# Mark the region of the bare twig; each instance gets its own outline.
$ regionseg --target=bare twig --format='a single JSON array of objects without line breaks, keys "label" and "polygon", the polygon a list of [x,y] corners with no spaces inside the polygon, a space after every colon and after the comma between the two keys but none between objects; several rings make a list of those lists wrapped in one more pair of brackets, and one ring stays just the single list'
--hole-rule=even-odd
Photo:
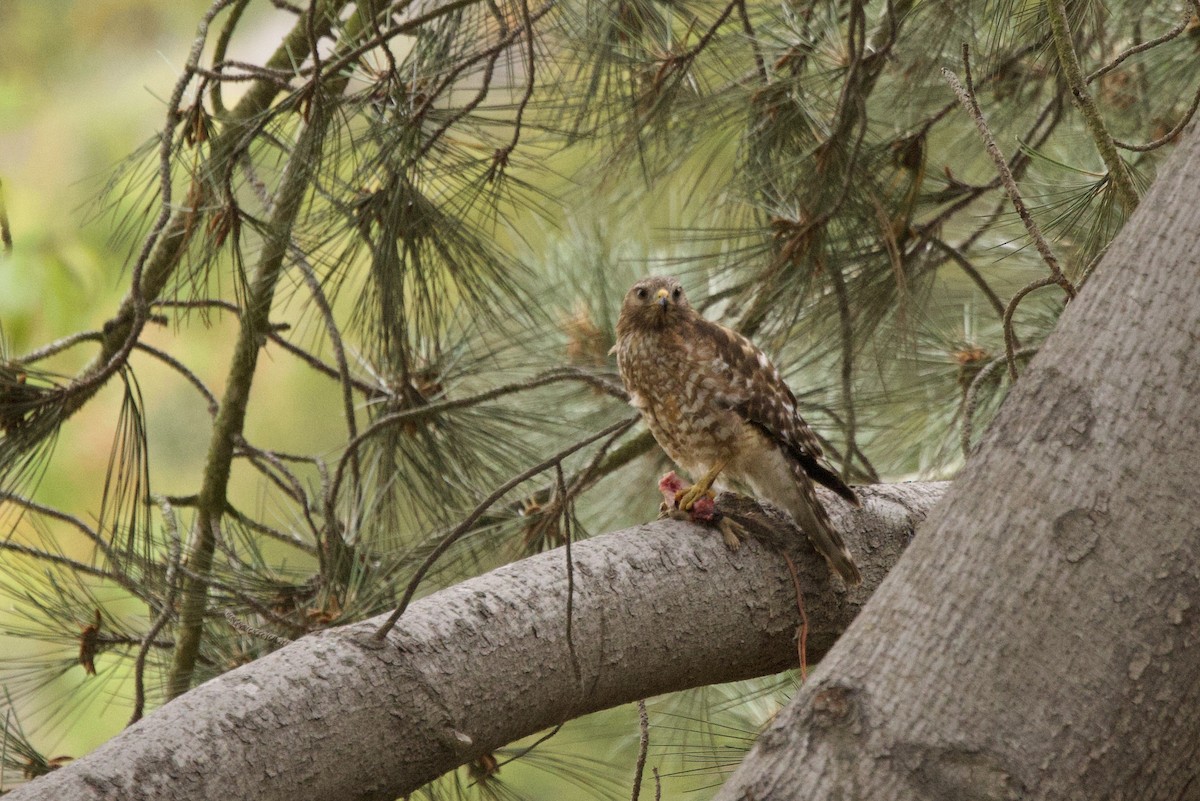
[{"label": "bare twig", "polygon": [[802,683],[807,679],[807,640],[809,625],[801,587],[797,570],[791,556],[785,551],[781,551],[790,573],[793,583],[796,603],[801,622],[796,633],[799,668]]},{"label": "bare twig", "polygon": [[[572,479],[566,498],[571,499],[578,497],[598,479],[611,447],[623,432],[617,432],[600,446],[591,460]],[[612,469],[624,465],[626,461],[621,461],[619,465],[614,465]]]},{"label": "bare twig", "polygon": [[[1045,105],[1022,140],[1029,142],[1028,148],[1019,146],[1007,163],[1015,181],[1020,179],[1031,161],[1027,150],[1041,147],[1061,122],[1063,106],[1061,93],[1056,93]],[[968,192],[932,218],[916,227],[918,231],[925,240],[941,229],[946,221],[970,205],[985,193],[1003,185],[998,175],[986,184],[975,186]],[[972,233],[956,247],[964,254],[982,234],[991,229],[993,223],[1003,210],[1005,199],[1001,199],[994,210],[978,224]],[[951,105],[961,105],[957,97]],[[972,82],[971,89],[975,88]]]},{"label": "bare twig", "polygon": [[229,301],[218,299],[202,299],[192,300],[169,299],[156,301],[152,304],[152,308],[208,309],[214,309],[230,312],[240,317],[241,309],[237,305]]},{"label": "bare twig", "polygon": [[9,540],[0,540],[0,549],[67,568],[76,573],[88,575],[121,583],[124,577],[112,571],[79,561],[66,556],[25,545]]},{"label": "bare twig", "polygon": [[213,112],[219,117],[224,115],[227,111],[224,105],[221,91],[222,77],[220,71],[229,43],[245,9],[249,5],[249,0],[237,0],[215,42],[212,61],[218,79],[212,83],[212,87],[210,91],[210,99]]},{"label": "bare twig", "polygon": [[574,568],[572,553],[571,507],[561,462],[557,462],[555,466],[557,489],[562,507],[561,513],[567,574],[566,629],[566,638],[573,671],[577,683],[582,694],[583,689],[582,678],[582,671],[573,636],[574,590]]},{"label": "bare twig", "polygon": [[1064,274],[1057,258],[1023,201],[1015,179],[984,118],[973,89],[970,70],[969,48],[965,43],[962,49],[964,68],[967,83],[965,87],[951,70],[943,68],[942,73],[975,123],[984,141],[987,152],[991,156],[1009,198],[1050,271],[1050,276],[1022,290],[1009,304],[1005,312],[1006,348],[1009,358],[1009,371],[1012,378],[1016,377],[1015,363],[1012,358],[1013,344],[1011,325],[1012,313],[1022,297],[1033,289],[1051,284],[1059,285],[1070,300],[1074,298],[1076,291],[1074,286]]},{"label": "bare twig", "polygon": [[219,404],[215,396],[197,375],[175,358],[164,351],[139,341],[135,344],[135,348],[152,356],[178,373],[193,386],[205,399],[210,416],[215,417],[219,409]]},{"label": "bare twig", "polygon": [[[387,75],[390,80],[400,80],[397,70],[397,63],[394,55],[392,52],[390,42],[382,41],[379,47],[388,62],[388,68]],[[381,22],[378,16],[373,16],[371,20],[372,28],[378,36],[382,37],[383,33]]]},{"label": "bare twig", "polygon": [[[1043,108],[1022,141],[1029,142],[1028,148],[1019,146],[1008,162],[1014,180],[1019,180],[1031,161],[1027,151],[1040,148],[1061,122],[1063,106],[1061,94],[1056,94]],[[922,241],[931,242],[938,247],[937,235],[946,221],[967,207],[986,192],[1002,185],[998,176],[987,184],[975,187],[968,193],[926,222],[916,227]],[[965,255],[978,239],[991,229],[1009,201],[1007,196],[1000,198],[990,213],[983,217],[968,236],[953,249]],[[994,305],[999,302],[999,316],[1003,316],[1004,305],[996,295]],[[970,262],[958,262],[969,275]],[[951,105],[959,105],[956,97]]]},{"label": "bare twig", "polygon": [[1134,152],[1149,152],[1175,140],[1193,118],[1200,104],[1200,86],[1198,86],[1187,111],[1176,125],[1162,136],[1148,143],[1141,145],[1128,143],[1120,140],[1114,140],[1115,147]]},{"label": "bare twig", "polygon": [[8,491],[0,491],[0,501],[7,501],[28,510],[70,525],[85,535],[103,554],[111,564],[118,564],[118,560],[106,541],[97,531],[77,517]]},{"label": "bare twig", "polygon": [[[557,521],[561,524],[562,515],[569,513],[568,508],[578,498],[605,476],[614,472],[655,445],[649,430],[628,440],[616,451],[610,454],[610,450],[625,432],[619,431],[598,446],[589,462],[560,486],[557,481],[532,493],[526,497],[509,506],[510,511],[522,516],[529,515],[533,518],[526,528],[526,533],[522,544],[526,549],[546,542],[545,533],[546,527]],[[571,534],[568,522],[562,530],[566,535],[567,547],[569,551]],[[573,581],[573,574],[568,574],[569,581]],[[575,647],[568,636],[569,646]]]},{"label": "bare twig", "polygon": [[158,634],[173,615],[175,599],[178,591],[176,579],[181,557],[181,541],[176,517],[170,503],[160,497],[158,501],[166,529],[171,541],[165,581],[167,593],[155,620],[142,640],[135,662],[135,693],[134,706],[129,725],[137,722],[143,715],[145,703],[144,672],[146,659],[150,648]]},{"label": "bare twig", "polygon": [[[369,397],[375,397],[386,393],[386,388],[374,386],[351,376],[339,366],[331,366],[315,355],[287,340],[279,332],[287,326],[279,324],[268,325],[266,334],[267,338],[306,363],[310,367],[323,374],[350,386]],[[201,299],[199,300],[170,300],[158,301],[153,304],[153,308],[214,309],[229,312],[240,317],[243,310],[235,304],[228,301],[216,299]],[[270,198],[264,198],[264,205],[270,206]]]},{"label": "bare twig", "polygon": [[[312,77],[311,84],[314,86],[319,83],[323,73],[323,65],[319,50],[319,36],[316,26],[316,18],[320,0],[310,0],[307,11],[306,32],[308,38],[309,54],[312,61]],[[373,19],[377,14],[369,14]]]},{"label": "bare twig", "polygon": [[267,338],[281,347],[289,353],[305,362],[310,367],[319,372],[344,384],[347,383],[356,390],[369,397],[376,397],[387,394],[386,388],[375,386],[352,376],[344,377],[342,372],[339,368],[328,364],[313,354],[285,339],[277,332],[273,330],[267,333]]},{"label": "bare twig", "polygon": [[235,455],[246,458],[266,477],[292,499],[302,504],[307,504],[307,492],[297,476],[291,471],[275,453],[250,444],[239,436]]},{"label": "bare twig", "polygon": [[637,704],[639,719],[640,734],[639,741],[639,749],[636,763],[631,796],[631,801],[638,801],[640,794],[645,765],[647,760],[649,743],[649,729],[648,712],[646,707],[645,700],[639,700]]},{"label": "bare twig", "polygon": [[242,620],[230,609],[225,609],[223,615],[230,626],[241,632],[262,640],[273,643],[278,646],[283,646],[293,642],[293,640],[271,632],[256,627]]},{"label": "bare twig", "polygon": [[[291,237],[292,227],[301,210],[311,182],[315,156],[337,110],[333,97],[343,89],[350,76],[338,75],[322,88],[330,94],[312,105],[309,120],[300,131],[283,170],[272,213],[264,225],[264,241],[250,285],[234,349],[220,411],[213,428],[201,486],[194,537],[189,545],[187,563],[192,570],[202,575],[210,571],[221,517],[224,513],[230,472],[236,443],[242,432],[263,336],[270,327],[269,312]],[[188,690],[203,634],[203,623],[207,608],[207,586],[189,577],[182,589],[178,642],[167,682],[171,699]],[[353,41],[361,32],[367,12],[361,5],[347,25],[344,42]]]},{"label": "bare twig", "polygon": [[959,266],[977,286],[1002,320],[1006,308],[1000,298],[970,261],[966,257],[962,251],[946,242],[938,237],[930,237],[928,241],[940,250]]},{"label": "bare twig", "polygon": [[703,33],[695,46],[673,59],[677,62],[689,62],[701,53],[711,41],[717,32],[737,6],[740,0],[735,0],[728,4],[710,27]]},{"label": "bare twig", "polygon": [[8,502],[27,510],[74,527],[96,546],[111,569],[97,568],[63,556],[8,542],[0,543],[4,549],[21,552],[28,556],[53,562],[83,573],[112,580],[137,599],[146,600],[148,596],[144,588],[121,568],[122,561],[109,544],[97,531],[77,517],[8,491],[0,491],[0,502]]},{"label": "bare twig", "polygon": [[562,728],[565,723],[559,723],[528,746],[501,762],[497,763],[497,770],[502,767],[518,760],[524,757],[541,745],[556,735]]},{"label": "bare twig", "polygon": [[[483,0],[450,0],[444,4],[432,7],[426,11],[382,30],[374,36],[362,40],[361,44],[351,47],[324,65],[324,75],[340,75],[348,68],[358,62],[359,58],[377,47],[382,46],[392,39],[410,33],[435,20],[481,2]],[[413,4],[413,0],[407,0],[388,10],[390,17],[396,17],[401,10]],[[297,71],[297,75],[307,77],[312,81],[315,70],[310,66]]]},{"label": "bare twig", "polygon": [[[167,223],[156,235],[146,258],[138,258],[137,279],[117,311],[104,326],[101,353],[64,389],[58,402],[63,404],[60,420],[64,420],[77,411],[114,375],[122,368],[146,322],[146,303],[157,299],[180,262],[196,230],[205,193],[201,183],[192,182],[197,195],[187,204],[176,204]],[[255,127],[262,125],[279,88],[270,82],[258,81],[248,89],[228,116],[228,126],[211,144],[211,155],[198,171],[212,173],[224,169],[225,160],[242,148]],[[268,66],[280,67],[290,64],[299,46],[298,27],[291,31],[267,61]],[[321,27],[327,31],[345,0],[327,0],[327,14],[322,14]],[[208,26],[206,22],[200,26],[193,47],[204,38]],[[179,116],[178,102],[171,102],[170,113],[177,121]],[[178,86],[185,86],[190,77],[186,69]],[[164,124],[164,132],[171,134],[173,126]],[[208,11],[214,16],[219,4]]]},{"label": "bare twig", "polygon": [[[291,88],[290,80],[293,76],[292,72],[284,70],[276,70],[251,63],[233,60],[227,60],[214,63],[214,67],[210,69],[199,67],[194,68],[193,73],[215,87],[223,83],[241,83],[253,81],[262,81],[272,83],[280,90],[287,90]],[[234,67],[244,72],[230,74],[222,71],[229,67]]]},{"label": "bare twig", "polygon": [[760,44],[753,27],[745,0],[738,0],[737,8],[744,32],[750,44],[754,59],[756,70],[762,83],[767,84],[770,79],[766,67]]},{"label": "bare twig", "polygon": [[1013,317],[1018,306],[1025,296],[1038,289],[1056,283],[1052,277],[1044,277],[1030,283],[1016,292],[1005,309],[1003,324],[1008,370],[1010,378],[1015,381],[1017,377],[1015,362],[1015,349],[1017,345],[1017,338],[1013,326]]},{"label": "bare twig", "polygon": [[[332,346],[338,370],[338,377],[341,385],[343,410],[348,437],[352,440],[358,436],[358,430],[354,405],[353,386],[341,334],[329,302],[314,271],[305,254],[293,240],[291,247],[295,260],[301,271],[305,282],[320,313]],[[356,452],[351,458],[350,464],[356,494],[361,486],[360,463]],[[356,497],[356,509],[359,504]]]},{"label": "bare twig", "polygon": [[826,143],[842,142],[853,124],[855,117],[864,116],[866,95],[860,91],[859,78],[866,49],[866,25],[865,0],[851,0],[849,5],[846,44],[848,51],[846,73],[839,96]]},{"label": "bare twig", "polygon": [[1177,25],[1162,35],[1151,40],[1132,46],[1119,54],[1106,65],[1094,71],[1086,77],[1086,83],[1089,84],[1115,69],[1127,59],[1134,55],[1144,52],[1164,43],[1171,41],[1184,31],[1191,21],[1193,15],[1190,11]]},{"label": "bare twig", "polygon": [[252,531],[270,537],[288,545],[301,549],[310,554],[314,554],[318,551],[313,545],[296,536],[267,525],[243,513],[231,504],[227,504],[225,514]]},{"label": "bare twig", "polygon": [[[986,150],[991,157],[1010,200],[1021,219],[1056,282],[1073,298],[1074,290],[1063,274],[1058,260],[1024,202],[1013,175],[984,118],[972,88],[966,88],[951,70],[943,68],[942,73],[975,123],[984,141]],[[970,81],[969,52],[965,44],[962,48],[968,83]]]},{"label": "bare twig", "polygon": [[322,530],[312,515],[313,509],[303,485],[295,475],[287,469],[278,455],[270,451],[252,446],[241,439],[237,456],[245,456],[253,467],[274,484],[297,504],[315,540],[319,543],[322,539]]},{"label": "bare twig", "polygon": [[[1000,365],[1008,363],[1009,359],[1007,355],[992,360],[978,372],[964,394],[962,404],[962,415],[963,421],[960,442],[964,457],[969,456],[970,448],[970,442],[973,432],[973,417],[977,403],[978,390]],[[1018,358],[1034,355],[1037,351],[1038,347],[1027,347],[1013,353],[1013,358]]]},{"label": "bare twig", "polygon": [[86,331],[67,336],[45,345],[25,355],[17,361],[22,365],[30,365],[43,360],[66,350],[82,342],[99,341],[103,338],[101,332],[95,331]]},{"label": "bare twig", "polygon": [[[572,476],[568,482],[568,497],[577,498],[603,478],[617,471],[635,459],[653,450],[657,446],[650,431],[646,430],[623,443],[620,447],[609,453],[610,449],[620,435],[615,436],[598,447],[591,461]],[[556,501],[554,484],[535,491],[528,500],[532,500],[540,504],[548,503],[552,506]],[[519,507],[512,507],[519,512],[524,506],[524,500]]]},{"label": "bare twig", "polygon": [[853,387],[854,363],[854,345],[855,341],[851,308],[844,276],[840,267],[830,263],[829,273],[838,307],[841,341],[841,384],[842,404],[844,409],[843,430],[846,441],[846,458],[843,462],[841,473],[843,479],[848,479],[854,452],[856,448],[856,418]]},{"label": "bare twig", "polygon": [[0,245],[3,255],[10,255],[13,249],[13,243],[12,234],[5,201],[5,197],[3,189],[3,182],[0,180]]},{"label": "bare twig", "polygon": [[509,144],[496,155],[493,167],[498,170],[508,163],[508,159],[515,150],[521,137],[523,119],[528,105],[533,96],[536,84],[536,57],[533,21],[527,0],[519,0],[520,9],[526,44],[526,82],[525,89],[517,108],[512,126],[512,134]]}]

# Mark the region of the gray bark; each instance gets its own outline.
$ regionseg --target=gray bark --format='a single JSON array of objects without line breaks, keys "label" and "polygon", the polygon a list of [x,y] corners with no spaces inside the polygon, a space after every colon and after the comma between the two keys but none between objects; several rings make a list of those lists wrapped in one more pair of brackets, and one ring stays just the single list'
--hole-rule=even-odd
[{"label": "gray bark", "polygon": [[1193,133],[1164,166],[1158,180],[1016,387],[966,468],[867,607],[719,793],[722,800],[823,799],[1200,799],[1200,489],[1200,203],[1200,139]]},{"label": "gray bark", "polygon": [[[562,549],[518,562],[414,602],[381,648],[368,640],[381,619],[310,635],[260,660],[214,679],[162,707],[84,758],[13,791],[6,800],[252,799],[259,801],[322,799],[392,799],[490,750],[573,717],[659,693],[778,672],[798,663],[794,636],[798,620],[793,584],[784,560],[772,547],[751,539],[736,553],[728,552],[719,534],[683,522],[663,521],[577,543],[574,549],[573,662],[566,634],[567,573]],[[861,561],[865,584],[848,592],[794,528],[785,542],[798,570],[810,625],[807,654],[816,662],[845,628],[908,543],[918,522],[943,493],[945,484],[900,484],[863,488],[864,509],[835,508],[834,519]],[[728,509],[756,527],[751,507],[731,498]]]}]

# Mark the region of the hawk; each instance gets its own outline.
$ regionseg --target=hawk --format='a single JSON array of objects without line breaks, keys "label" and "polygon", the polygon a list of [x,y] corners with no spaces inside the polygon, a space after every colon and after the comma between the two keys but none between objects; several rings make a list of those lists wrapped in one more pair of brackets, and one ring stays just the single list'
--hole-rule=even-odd
[{"label": "hawk", "polygon": [[856,494],[825,464],[821,448],[812,430],[797,412],[795,397],[767,356],[743,335],[701,317],[689,304],[677,278],[654,276],[635,283],[625,296],[618,322],[616,351],[619,371],[633,406],[639,410],[655,438],[671,459],[698,482],[679,496],[679,509],[687,510],[708,491],[719,476],[748,487],[754,494],[789,513],[838,575],[851,585],[861,583],[861,573],[815,492],[814,481],[829,488],[854,505],[859,504]]}]

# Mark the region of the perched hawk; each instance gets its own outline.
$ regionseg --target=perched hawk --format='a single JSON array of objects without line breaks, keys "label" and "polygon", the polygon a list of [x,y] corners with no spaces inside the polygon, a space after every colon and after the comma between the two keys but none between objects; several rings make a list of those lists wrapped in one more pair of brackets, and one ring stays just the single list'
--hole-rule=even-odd
[{"label": "perched hawk", "polygon": [[815,480],[857,506],[857,495],[823,462],[823,453],[813,432],[797,412],[795,397],[765,354],[741,334],[702,318],[687,301],[679,281],[673,278],[648,278],[635,283],[625,297],[617,326],[616,350],[620,374],[634,406],[639,410],[658,443],[676,464],[699,482],[680,497],[679,508],[688,509],[722,473],[724,478],[745,485],[759,497],[788,512],[834,569],[849,585],[862,582],[858,568],[815,493]]}]

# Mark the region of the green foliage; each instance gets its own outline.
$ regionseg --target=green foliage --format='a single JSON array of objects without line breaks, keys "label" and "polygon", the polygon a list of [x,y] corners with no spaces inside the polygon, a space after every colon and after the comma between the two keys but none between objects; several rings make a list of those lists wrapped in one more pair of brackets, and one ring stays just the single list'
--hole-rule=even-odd
[{"label": "green foliage", "polygon": [[[1070,40],[1101,115],[1101,132],[1075,110],[1042,3],[927,2],[673,3],[650,0],[461,0],[438,4],[318,1],[299,7],[221,0],[185,11],[202,21],[157,133],[125,159],[102,189],[102,211],[84,234],[53,228],[62,206],[5,180],[16,249],[0,270],[0,312],[15,344],[0,348],[0,521],[5,527],[3,592],[17,611],[0,620],[7,636],[49,645],[0,662],[10,713],[3,783],[50,767],[32,744],[55,743],[98,695],[123,715],[144,692],[152,708],[174,683],[210,678],[307,632],[389,611],[432,554],[447,549],[419,587],[422,593],[565,540],[651,518],[662,457],[636,428],[573,452],[572,445],[629,415],[608,355],[621,294],[646,271],[680,273],[698,307],[769,345],[842,473],[859,481],[951,476],[1126,215],[1093,140],[1114,138],[1142,192],[1195,102],[1200,73],[1191,4],[1067,4]],[[652,725],[671,734],[660,752],[666,797],[713,784],[785,696],[789,678],[698,691],[652,704]],[[520,797],[531,764],[604,798],[626,795],[624,773],[579,755],[611,749],[631,766],[637,727],[570,723],[577,745],[558,752],[553,738],[496,775],[486,763],[446,778],[429,795]],[[1027,203],[1065,267],[1060,281],[1026,295],[1022,289],[1047,275],[975,129],[940,71],[966,72],[962,43],[970,45],[974,95]],[[0,10],[1,43],[40,59],[67,31],[146,10],[134,3],[74,4],[64,20],[32,4]],[[83,325],[87,295],[121,253],[125,298],[101,298]],[[180,10],[140,20],[138,49],[184,24]],[[215,536],[181,536],[161,511],[174,507],[185,519],[216,521]],[[492,504],[487,498],[515,474],[569,451]],[[31,87],[0,85],[0,107],[32,108]],[[98,54],[77,50],[60,62],[74,82]],[[98,437],[111,444],[99,465],[75,445]],[[55,441],[72,443],[66,468],[53,469]],[[258,360],[230,368],[235,340]],[[252,52],[250,38],[278,40],[274,54]],[[468,517],[477,519],[452,544],[442,538]],[[97,670],[81,680],[81,646]],[[37,720],[27,737],[15,713]],[[33,351],[34,337],[64,341]]]}]

